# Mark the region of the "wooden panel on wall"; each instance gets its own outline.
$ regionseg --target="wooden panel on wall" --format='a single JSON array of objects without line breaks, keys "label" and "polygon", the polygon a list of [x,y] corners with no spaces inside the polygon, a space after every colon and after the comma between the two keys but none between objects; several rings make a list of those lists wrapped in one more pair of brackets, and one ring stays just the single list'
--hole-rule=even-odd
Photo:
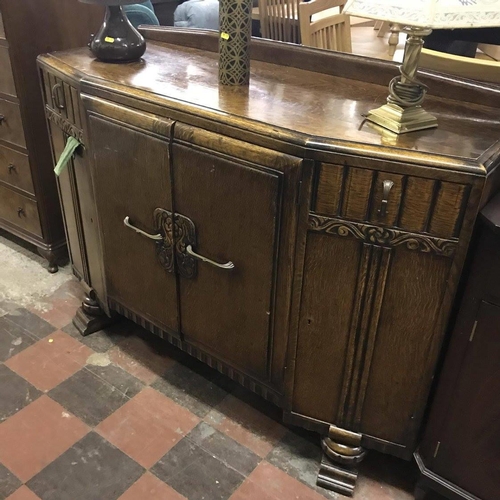
[{"label": "wooden panel on wall", "polygon": [[369,203],[374,173],[370,170],[358,168],[350,168],[347,176],[345,188],[345,193],[343,201],[342,215],[348,218],[358,220],[366,220],[368,213]]},{"label": "wooden panel on wall", "polygon": [[344,166],[322,163],[320,167],[317,189],[315,212],[327,215],[338,215],[339,213],[342,193]]},{"label": "wooden panel on wall", "polygon": [[301,309],[295,375],[295,385],[293,399],[293,411],[321,420],[332,423],[336,421],[342,388],[350,324],[362,243],[358,240],[333,237],[327,235],[308,233],[307,252],[305,267],[305,276]]},{"label": "wooden panel on wall", "polygon": [[426,390],[431,380],[434,363],[442,335],[436,332],[436,323],[440,315],[440,308],[452,259],[427,253],[409,251],[401,247],[393,250],[392,264],[389,272],[368,384],[358,431],[389,441],[411,446],[415,437],[416,428],[425,407]]},{"label": "wooden panel on wall", "polygon": [[408,177],[406,183],[405,194],[401,211],[399,226],[403,229],[414,232],[422,232],[426,230],[434,189],[435,181],[431,179],[420,178],[416,177]]},{"label": "wooden panel on wall", "polygon": [[461,224],[459,220],[462,214],[462,210],[466,201],[466,197],[468,196],[467,187],[461,184],[457,184],[448,182],[441,182],[437,196],[435,206],[430,221],[429,228],[429,232],[444,237],[458,236],[458,232]]}]

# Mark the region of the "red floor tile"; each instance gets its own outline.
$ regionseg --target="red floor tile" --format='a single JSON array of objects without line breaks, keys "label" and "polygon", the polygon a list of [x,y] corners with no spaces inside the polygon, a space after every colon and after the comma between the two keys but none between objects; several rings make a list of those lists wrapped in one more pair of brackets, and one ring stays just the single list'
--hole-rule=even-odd
[{"label": "red floor tile", "polygon": [[0,425],[0,461],[24,483],[28,480],[84,436],[90,430],[85,424],[47,396],[44,395],[8,419]]},{"label": "red floor tile", "polygon": [[208,414],[205,420],[213,426],[233,439],[251,450],[259,456],[263,458],[271,451],[279,440],[284,436],[287,431],[285,427],[265,415],[237,398],[230,395],[223,400],[216,410]]},{"label": "red floor tile", "polygon": [[110,358],[113,363],[121,367],[148,385],[152,383],[161,375],[167,371],[169,367],[173,365],[175,361],[169,357],[156,352],[144,339],[136,336],[130,336],[109,352]]},{"label": "red floor tile", "polygon": [[87,359],[93,352],[90,348],[81,343],[62,331],[57,331],[36,343],[10,359],[5,363],[9,368],[27,380],[38,389],[45,391],[50,390],[82,368],[85,364]]},{"label": "red floor tile", "polygon": [[23,485],[6,499],[7,500],[39,500],[41,499],[25,486]]},{"label": "red floor tile", "polygon": [[324,500],[323,496],[308,487],[279,469],[264,461],[263,460],[239,488],[235,491],[230,500],[320,500]]},{"label": "red floor tile", "polygon": [[150,387],[143,390],[104,421],[96,428],[97,432],[143,466],[147,468],[153,465],[198,423],[200,419],[190,412]]},{"label": "red floor tile", "polygon": [[118,500],[186,500],[186,497],[180,494],[171,487],[147,471],[142,477],[127,490],[124,494],[120,496]]}]

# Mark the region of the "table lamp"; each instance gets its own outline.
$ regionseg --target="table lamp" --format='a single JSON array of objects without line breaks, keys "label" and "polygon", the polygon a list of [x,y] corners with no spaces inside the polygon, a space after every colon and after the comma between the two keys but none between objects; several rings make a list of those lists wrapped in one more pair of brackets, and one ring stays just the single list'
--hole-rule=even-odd
[{"label": "table lamp", "polygon": [[93,54],[99,59],[106,62],[128,62],[140,59],[146,49],[146,44],[144,38],[131,24],[123,10],[122,6],[137,3],[142,3],[146,0],[79,0],[83,3],[96,4],[101,5],[106,7],[104,22],[93,38],[90,43],[90,48]]},{"label": "table lamp", "polygon": [[445,29],[491,27],[500,26],[500,0],[348,0],[343,12],[354,16],[393,22],[405,26],[404,32],[408,34],[399,75],[389,82],[389,96],[386,104],[369,112],[366,119],[399,134],[438,126],[436,118],[421,107],[428,89],[416,79],[420,54],[423,46],[423,38],[431,33],[432,29]]}]

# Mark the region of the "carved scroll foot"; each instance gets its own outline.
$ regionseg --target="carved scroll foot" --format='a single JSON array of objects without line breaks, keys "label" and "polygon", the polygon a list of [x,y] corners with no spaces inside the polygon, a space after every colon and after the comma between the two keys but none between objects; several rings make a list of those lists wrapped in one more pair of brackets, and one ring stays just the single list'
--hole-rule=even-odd
[{"label": "carved scroll foot", "polygon": [[75,326],[82,336],[86,336],[104,328],[117,321],[116,316],[108,317],[100,307],[96,301],[90,297],[86,297],[82,303],[82,306],[78,309],[74,318],[73,319],[73,325]]},{"label": "carved scroll foot", "polygon": [[[356,466],[364,459],[366,452],[360,445],[361,439],[361,435],[342,430],[332,426],[330,429],[329,437],[322,438],[321,445],[324,453],[317,479],[317,485],[347,496],[353,496],[358,473]],[[334,439],[330,436],[337,434],[336,439]]]}]

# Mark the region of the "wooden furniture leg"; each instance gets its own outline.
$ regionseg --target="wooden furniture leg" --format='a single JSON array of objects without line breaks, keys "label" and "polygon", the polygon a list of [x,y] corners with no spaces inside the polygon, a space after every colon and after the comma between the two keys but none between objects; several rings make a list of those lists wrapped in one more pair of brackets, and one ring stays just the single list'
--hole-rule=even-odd
[{"label": "wooden furniture leg", "polygon": [[67,248],[64,242],[63,245],[58,247],[49,249],[41,247],[37,247],[37,250],[40,255],[41,256],[48,261],[48,267],[47,269],[49,273],[55,273],[59,270],[58,265],[64,263],[62,262],[67,261]]},{"label": "wooden furniture leg", "polygon": [[361,445],[361,435],[332,426],[330,426],[329,435],[321,439],[321,445],[324,453],[319,470],[317,481],[317,485],[347,496],[353,496],[358,473],[357,466],[364,458],[367,453]]},{"label": "wooden furniture leg", "polygon": [[113,315],[110,317],[106,315],[95,299],[90,296],[86,296],[81,306],[77,311],[73,319],[73,323],[82,336],[86,336],[104,328],[117,321],[117,316]]},{"label": "wooden furniture leg", "polygon": [[395,51],[399,42],[399,35],[401,30],[401,26],[399,24],[393,23],[395,24],[391,24],[390,28],[389,45],[389,54],[391,57],[394,56]]}]

